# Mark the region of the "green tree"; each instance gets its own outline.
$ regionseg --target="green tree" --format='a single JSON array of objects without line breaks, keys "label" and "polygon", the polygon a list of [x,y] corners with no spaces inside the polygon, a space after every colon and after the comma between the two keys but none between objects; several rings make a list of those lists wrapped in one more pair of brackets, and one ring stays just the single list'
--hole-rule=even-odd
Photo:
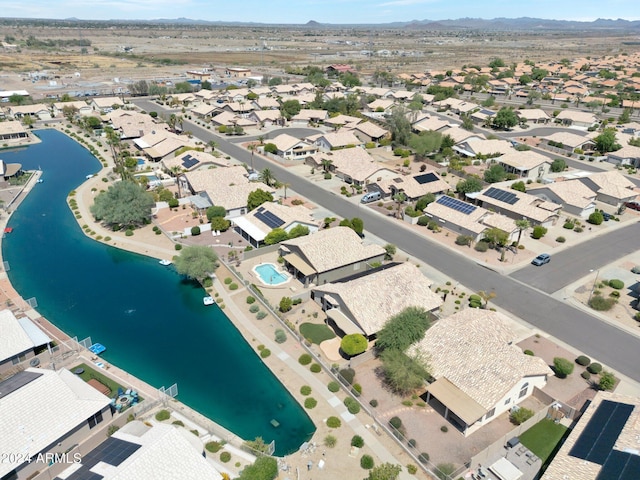
[{"label": "green tree", "polygon": [[532,410],[525,408],[521,407],[517,410],[512,410],[510,414],[510,420],[513,424],[518,425],[523,423],[534,415],[534,413]]},{"label": "green tree", "polygon": [[495,58],[490,62],[488,66],[493,69],[495,69],[505,67],[505,65],[504,61],[500,58]]},{"label": "green tree", "polygon": [[9,102],[13,104],[14,105],[19,105],[17,106],[24,105],[27,101],[27,97],[24,96],[16,93],[13,93],[9,98]]},{"label": "green tree", "polygon": [[472,120],[469,115],[461,115],[462,125],[461,123],[461,128],[470,132],[474,130],[475,126]]},{"label": "green tree", "polygon": [[267,192],[261,189],[257,189],[249,194],[247,202],[247,207],[249,211],[254,209],[266,202],[273,202],[273,195],[269,192]]},{"label": "green tree", "polygon": [[298,100],[288,100],[282,103],[281,108],[281,112],[284,117],[289,120],[294,116],[298,114],[302,108]]},{"label": "green tree", "polygon": [[231,222],[223,217],[217,216],[210,219],[211,229],[213,231],[218,231],[222,232],[226,231],[230,228],[230,224]]},{"label": "green tree", "polygon": [[376,347],[380,350],[395,350],[404,351],[412,344],[420,340],[430,326],[430,320],[429,313],[424,309],[420,307],[408,307],[403,310],[389,319],[377,335]]},{"label": "green tree", "polygon": [[342,73],[339,77],[340,82],[345,86],[348,87],[352,87],[361,85],[360,79],[358,77],[354,72],[347,71],[347,72]]},{"label": "green tree", "polygon": [[429,204],[434,202],[436,199],[435,195],[433,193],[429,193],[419,198],[417,202],[415,207],[416,211],[422,212]]},{"label": "green tree", "polygon": [[195,280],[202,281],[214,273],[218,266],[218,256],[212,248],[205,246],[188,246],[182,249],[179,256],[174,257],[174,263],[176,270],[179,274],[184,275]]},{"label": "green tree", "polygon": [[67,105],[63,106],[62,111],[63,115],[68,122],[72,122],[78,112],[78,110],[75,106],[71,105]]},{"label": "green tree", "polygon": [[97,195],[93,204],[90,209],[96,220],[101,221],[111,227],[135,227],[143,224],[149,221],[151,217],[151,211],[154,204],[153,197],[135,182],[127,181],[122,181],[115,184]]},{"label": "green tree", "polygon": [[265,236],[264,241],[265,245],[273,245],[279,243],[288,239],[289,237],[288,233],[284,229],[280,228],[276,228],[272,230]]},{"label": "green tree", "polygon": [[258,457],[254,463],[243,468],[241,473],[238,478],[238,480],[274,480],[278,474],[278,467],[276,459],[272,457],[265,456],[263,457]]},{"label": "green tree", "polygon": [[531,227],[530,221],[526,219],[515,220],[515,224],[518,229],[518,238],[517,243],[520,244],[521,237],[522,233]]},{"label": "green tree", "polygon": [[525,181],[517,181],[519,182],[515,182],[511,185],[511,189],[512,189],[525,193],[526,191],[526,186],[524,182]]},{"label": "green tree", "polygon": [[620,148],[620,145],[616,143],[616,132],[615,128],[605,128],[601,134],[594,138],[594,141],[596,146],[596,150],[602,154],[614,151]]},{"label": "green tree", "polygon": [[397,480],[399,475],[402,470],[400,466],[389,463],[385,463],[370,469],[368,477],[364,480]]},{"label": "green tree", "polygon": [[484,180],[489,183],[494,183],[503,181],[506,177],[506,173],[503,167],[499,164],[492,164],[484,173]]},{"label": "green tree", "polygon": [[393,109],[390,115],[387,116],[387,124],[391,133],[392,139],[395,145],[408,145],[411,135],[411,123],[407,117],[407,109],[401,106],[398,106]]},{"label": "green tree", "polygon": [[501,247],[506,245],[508,241],[509,235],[506,231],[496,227],[494,227],[485,231],[484,236],[485,240],[489,242],[492,247]]},{"label": "green tree", "polygon": [[396,203],[397,206],[396,215],[397,218],[402,218],[402,206],[406,200],[407,198],[405,193],[401,192],[400,192],[393,195],[393,199]]},{"label": "green tree", "polygon": [[618,123],[620,124],[624,124],[629,123],[630,119],[631,111],[631,109],[627,108],[625,108],[619,118]]},{"label": "green tree", "polygon": [[396,253],[397,249],[396,245],[388,243],[383,247],[385,251],[385,260],[391,261]]},{"label": "green tree", "polygon": [[176,93],[191,93],[193,89],[192,85],[188,82],[184,81],[186,82],[180,82],[176,83],[174,88],[175,88]]},{"label": "green tree", "polygon": [[276,180],[274,175],[272,171],[268,168],[264,168],[261,172],[259,177],[261,181],[269,187],[276,183]]},{"label": "green tree", "polygon": [[289,297],[282,297],[279,303],[279,310],[284,313],[285,313],[291,310],[292,308],[293,303],[291,298]]},{"label": "green tree", "polygon": [[361,334],[352,334],[346,335],[342,338],[341,343],[341,348],[344,353],[350,356],[358,355],[366,351],[368,344],[367,339]]},{"label": "green tree", "polygon": [[206,216],[208,220],[209,221],[210,221],[215,217],[224,217],[228,214],[227,213],[226,209],[222,206],[212,206],[206,209]]},{"label": "green tree", "polygon": [[567,359],[560,357],[555,357],[553,360],[555,374],[560,378],[564,378],[573,372],[574,368],[573,362]]},{"label": "green tree", "polygon": [[470,177],[465,180],[461,181],[456,184],[456,192],[462,194],[477,192],[482,190],[483,185],[480,179],[474,177]]},{"label": "green tree", "polygon": [[425,380],[429,377],[428,365],[426,360],[422,355],[418,354],[411,356],[407,355],[402,351],[394,349],[388,349],[383,351],[380,357],[385,381],[394,392],[403,395],[409,394],[418,388],[424,385]]},{"label": "green tree", "polygon": [[497,113],[493,119],[493,125],[501,129],[505,129],[515,127],[518,123],[518,117],[512,108],[508,107],[502,107]]},{"label": "green tree", "polygon": [[90,129],[97,129],[101,127],[102,123],[100,119],[96,117],[92,116],[88,116],[90,117],[85,117],[84,122],[85,128]]},{"label": "green tree", "polygon": [[596,211],[591,214],[590,215],[587,220],[588,222],[594,225],[600,225],[604,221],[604,217],[602,213],[600,211]]},{"label": "green tree", "polygon": [[288,233],[288,238],[290,239],[297,238],[303,236],[309,235],[310,232],[308,227],[300,224],[292,228]]},{"label": "green tree", "polygon": [[439,132],[431,131],[424,131],[419,134],[411,134],[409,140],[408,146],[412,148],[415,152],[417,154],[421,156],[440,150],[443,138]]},{"label": "green tree", "polygon": [[560,158],[555,158],[550,166],[550,170],[555,173],[561,172],[565,170],[567,166],[566,162],[564,159]]},{"label": "green tree", "polygon": [[607,391],[613,390],[616,381],[615,377],[612,373],[607,371],[603,371],[600,375],[600,381],[599,379],[598,387],[600,390]]}]

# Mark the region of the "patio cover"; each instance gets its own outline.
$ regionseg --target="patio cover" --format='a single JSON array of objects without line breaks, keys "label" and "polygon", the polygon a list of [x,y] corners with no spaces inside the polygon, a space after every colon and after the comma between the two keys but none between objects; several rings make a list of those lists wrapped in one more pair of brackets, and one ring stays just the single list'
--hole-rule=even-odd
[{"label": "patio cover", "polygon": [[338,309],[334,308],[326,311],[327,316],[334,321],[339,328],[346,334],[362,334],[366,336],[368,335]]},{"label": "patio cover", "polygon": [[33,343],[34,347],[39,347],[48,343],[51,342],[51,339],[27,317],[23,317],[17,319],[19,323],[29,337]]},{"label": "patio cover", "polygon": [[431,395],[435,397],[451,411],[468,425],[472,425],[482,417],[487,411],[486,409],[444,377],[443,377],[428,385],[427,390]]},{"label": "patio cover", "polygon": [[521,478],[523,474],[517,467],[504,457],[502,457],[493,464],[488,468],[501,480],[517,480]]},{"label": "patio cover", "polygon": [[296,254],[291,254],[284,256],[284,260],[296,269],[305,276],[309,276],[315,274],[315,270],[306,262]]},{"label": "patio cover", "polygon": [[233,219],[233,223],[253,239],[258,242],[263,241],[266,236],[266,234],[256,226],[247,218],[243,216],[244,217],[238,217]]}]

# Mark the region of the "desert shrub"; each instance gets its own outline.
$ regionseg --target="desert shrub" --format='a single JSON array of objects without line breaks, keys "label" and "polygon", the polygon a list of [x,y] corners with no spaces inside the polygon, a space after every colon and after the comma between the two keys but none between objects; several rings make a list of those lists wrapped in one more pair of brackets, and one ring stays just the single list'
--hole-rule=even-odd
[{"label": "desert shrub", "polygon": [[563,228],[566,229],[573,230],[575,226],[575,224],[574,223],[570,221],[566,221],[563,225]]},{"label": "desert shrub", "polygon": [[587,368],[588,371],[592,374],[599,374],[602,370],[602,365],[599,363],[591,363]]},{"label": "desert shrub", "polygon": [[360,462],[360,466],[364,469],[371,470],[374,466],[374,462],[373,458],[369,455],[366,455],[366,454],[361,457]]},{"label": "desert shrub", "polygon": [[238,289],[239,288],[237,283],[234,282],[229,285],[229,290],[233,291]]},{"label": "desert shrub", "polygon": [[107,432],[107,436],[110,437],[117,432],[120,428],[119,426],[115,425],[110,425],[108,428]]},{"label": "desert shrub", "polygon": [[306,397],[304,404],[305,408],[309,409],[313,409],[317,405],[317,401],[316,399],[312,397],[308,397],[307,399]]},{"label": "desert shrub", "polygon": [[406,466],[408,473],[412,475],[416,474],[418,470],[416,466],[412,464],[407,464]]},{"label": "desert shrub", "polygon": [[448,427],[446,425],[442,425],[444,426],[441,426],[440,430],[444,433],[448,432]]},{"label": "desert shrub", "polygon": [[327,387],[330,392],[335,393],[339,391],[340,387],[338,383],[339,382],[333,381],[329,383]]},{"label": "desert shrub", "polygon": [[201,231],[199,226],[195,226],[191,228],[191,235],[193,236],[197,236],[201,234]]},{"label": "desert shrub", "polygon": [[324,179],[327,180],[328,180],[332,178],[332,174],[327,172],[327,173],[324,174]]},{"label": "desert shrub", "polygon": [[305,385],[300,388],[300,393],[305,396],[306,396],[310,394],[312,390],[310,386],[306,385]]},{"label": "desert shrub", "polygon": [[229,452],[225,451],[220,454],[220,461],[224,463],[226,463],[230,461],[231,459],[231,455]]},{"label": "desert shrub", "polygon": [[510,417],[510,421],[516,425],[519,425],[523,423],[534,415],[534,412],[531,410],[526,408],[520,407],[520,408],[511,412]]},{"label": "desert shrub", "polygon": [[286,333],[281,329],[276,329],[275,334],[275,339],[276,343],[282,344],[282,343],[286,342],[287,338]]},{"label": "desert shrub", "polygon": [[564,378],[573,372],[574,367],[573,363],[566,359],[561,357],[555,357],[553,360],[554,368],[556,375],[560,378]]},{"label": "desert shrub", "polygon": [[604,391],[608,391],[612,390],[615,385],[616,380],[614,376],[611,372],[603,371],[600,376],[600,380],[598,384],[599,389]]},{"label": "desert shrub", "polygon": [[556,242],[560,243],[564,243],[566,242],[566,238],[562,236],[560,236],[556,238]]},{"label": "desert shrub", "polygon": [[156,413],[155,417],[157,421],[164,421],[169,419],[170,417],[170,413],[168,410],[164,410],[164,409]]},{"label": "desert shrub", "polygon": [[354,383],[353,385],[352,392],[356,393],[356,396],[359,396],[362,392],[362,386],[358,383]]},{"label": "desert shrub", "polygon": [[352,356],[360,354],[366,351],[368,344],[367,339],[361,334],[350,334],[346,335],[342,338],[340,347],[345,354]]},{"label": "desert shrub", "polygon": [[587,222],[594,225],[600,225],[604,221],[604,217],[601,212],[597,211],[595,211],[588,217]]},{"label": "desert shrub", "polygon": [[428,222],[427,227],[430,230],[436,232],[440,230],[440,228],[437,222],[432,220]]},{"label": "desert shrub", "polygon": [[330,428],[338,428],[341,426],[341,422],[339,418],[335,416],[329,416],[326,421],[326,425]]},{"label": "desert shrub", "polygon": [[313,373],[319,373],[321,370],[321,366],[317,363],[313,363],[310,367],[310,371]]},{"label": "desert shrub", "polygon": [[265,358],[269,357],[271,355],[271,351],[269,349],[265,348],[260,351],[260,357],[264,359]]},{"label": "desert shrub", "polygon": [[337,443],[337,439],[335,436],[331,435],[327,435],[324,439],[324,445],[329,448],[333,448],[335,447]]},{"label": "desert shrub", "polygon": [[532,235],[533,239],[539,239],[543,237],[547,232],[547,228],[546,228],[542,226],[538,225],[533,228]]},{"label": "desert shrub", "polygon": [[354,370],[350,368],[345,368],[347,369],[343,369],[339,372],[344,384],[352,385],[355,377],[355,370]]},{"label": "desert shrub", "polygon": [[475,243],[474,249],[479,252],[485,252],[487,251],[489,246],[487,242],[482,241]]},{"label": "desert shrub", "polygon": [[418,218],[417,224],[420,226],[426,226],[428,225],[430,221],[429,217],[423,215]]},{"label": "desert shrub", "polygon": [[472,308],[480,308],[482,304],[482,300],[480,296],[475,294],[473,294],[469,296],[469,306]]},{"label": "desert shrub", "polygon": [[418,459],[421,463],[426,464],[429,462],[430,457],[428,453],[424,452],[422,452],[418,457]]},{"label": "desert shrub", "polygon": [[592,308],[597,311],[606,311],[611,309],[615,303],[615,298],[606,298],[600,295],[594,295],[591,299],[589,303]]},{"label": "desert shrub", "polygon": [[351,397],[346,397],[344,401],[344,404],[347,408],[349,412],[350,413],[354,415],[360,412],[360,406],[358,402]]},{"label": "desert shrub", "polygon": [[574,228],[574,232],[581,233],[584,231],[582,227],[578,226],[577,226]]},{"label": "desert shrub", "polygon": [[473,239],[473,237],[466,235],[458,235],[455,241],[456,245],[468,246],[472,243]]},{"label": "desert shrub", "polygon": [[415,439],[411,439],[407,441],[409,448],[416,448],[417,444],[417,441]]},{"label": "desert shrub", "polygon": [[257,313],[259,310],[260,309],[259,305],[251,305],[251,307],[249,309],[250,312],[253,313]]},{"label": "desert shrub", "polygon": [[394,416],[389,420],[389,424],[397,430],[401,429],[402,427],[402,422],[400,418],[396,416]]},{"label": "desert shrub", "polygon": [[351,446],[362,448],[364,445],[364,441],[362,437],[358,435],[356,435],[352,437],[351,442]]},{"label": "desert shrub", "polygon": [[624,282],[618,279],[612,279],[608,281],[610,287],[616,289],[616,290],[620,290],[624,288]]},{"label": "desert shrub", "polygon": [[307,365],[311,363],[312,362],[312,358],[311,355],[304,353],[306,354],[303,354],[299,357],[298,362],[302,365]]},{"label": "desert shrub", "polygon": [[260,320],[264,319],[267,315],[267,313],[263,311],[259,311],[256,315],[256,317],[259,321]]},{"label": "desert shrub", "polygon": [[371,399],[369,402],[370,406],[374,407],[375,409],[378,405],[378,401],[375,399]]},{"label": "desert shrub", "polygon": [[175,247],[174,247],[176,251],[178,251],[182,249],[184,247],[180,244],[175,244]]},{"label": "desert shrub", "polygon": [[576,363],[582,366],[588,366],[591,362],[590,358],[586,356],[582,355],[581,355],[577,357],[575,361]]},{"label": "desert shrub", "polygon": [[226,277],[223,282],[224,282],[225,285],[230,285],[232,283],[233,279],[230,277]]},{"label": "desert shrub", "polygon": [[290,311],[292,308],[292,299],[289,297],[282,297],[279,304],[279,310],[284,313]]},{"label": "desert shrub", "polygon": [[526,351],[525,349],[523,353],[526,354],[524,355],[534,356],[534,352],[528,349]]},{"label": "desert shrub", "polygon": [[581,373],[581,377],[585,379],[585,380],[589,380],[591,376],[591,374],[586,370]]},{"label": "desert shrub", "polygon": [[205,446],[206,450],[212,453],[217,453],[223,447],[223,443],[222,443],[215,441],[211,441],[205,444]]},{"label": "desert shrub", "polygon": [[618,299],[620,296],[620,292],[617,290],[613,290],[615,291],[610,292],[609,296],[615,299]]}]

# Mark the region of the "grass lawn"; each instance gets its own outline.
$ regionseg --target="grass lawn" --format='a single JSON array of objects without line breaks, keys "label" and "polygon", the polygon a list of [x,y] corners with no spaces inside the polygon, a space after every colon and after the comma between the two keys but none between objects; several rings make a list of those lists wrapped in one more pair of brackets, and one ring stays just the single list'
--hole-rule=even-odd
[{"label": "grass lawn", "polygon": [[115,396],[117,393],[119,388],[126,391],[127,388],[119,384],[103,374],[84,363],[83,363],[68,369],[72,372],[78,368],[84,369],[84,372],[78,376],[86,382],[93,378],[97,380],[101,383],[107,386],[111,391],[110,396]]},{"label": "grass lawn", "polygon": [[554,451],[560,441],[568,430],[564,425],[558,424],[551,420],[547,419],[543,419],[532,427],[519,436],[520,442],[542,460],[543,466],[549,457]]},{"label": "grass lawn", "polygon": [[319,344],[324,341],[334,338],[335,334],[330,328],[323,324],[304,323],[301,324],[299,329],[304,338],[309,339],[312,343]]}]

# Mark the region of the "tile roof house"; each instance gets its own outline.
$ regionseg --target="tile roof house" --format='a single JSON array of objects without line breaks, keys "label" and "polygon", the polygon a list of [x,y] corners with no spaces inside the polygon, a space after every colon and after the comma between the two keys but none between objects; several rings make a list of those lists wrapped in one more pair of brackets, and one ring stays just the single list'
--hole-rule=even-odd
[{"label": "tile roof house", "polygon": [[633,480],[637,478],[640,471],[640,457],[638,453],[640,446],[640,398],[606,392],[598,392],[588,405],[585,411],[564,441],[543,475],[542,480],[566,480],[570,474],[571,480],[596,480],[600,479]]},{"label": "tile roof house", "polygon": [[336,176],[348,183],[358,185],[363,185],[369,182],[377,182],[396,177],[398,174],[377,162],[364,148],[356,147],[321,153],[308,158],[307,163],[317,168],[323,165],[326,160],[330,162],[329,170],[335,172]]},{"label": "tile roof house", "polygon": [[277,149],[276,155],[277,155],[285,159],[292,160],[304,159],[309,156],[316,154],[318,150],[318,146],[284,133],[272,139],[267,140],[267,142],[275,145]]},{"label": "tile roof house", "polygon": [[530,221],[533,226],[540,225],[547,227],[554,225],[559,218],[559,212],[563,205],[545,201],[535,196],[512,189],[505,189],[492,186],[478,192],[467,194],[467,197],[473,199],[478,205],[509,217],[515,220],[526,219]]},{"label": "tile roof house", "polygon": [[48,345],[52,340],[27,317],[16,318],[12,311],[3,309],[0,313],[0,344],[0,373],[10,369],[19,363],[34,357],[40,348]]},{"label": "tile roof house", "polygon": [[595,144],[591,135],[582,136],[574,133],[562,131],[564,132],[556,132],[543,138],[548,144],[551,142],[555,142],[555,147],[563,149],[572,152],[578,148],[586,152],[595,149]]},{"label": "tile roof house", "polygon": [[631,165],[637,168],[640,166],[640,147],[635,146],[631,145],[625,145],[618,150],[607,154],[607,161],[614,164],[619,165]]},{"label": "tile roof house", "polygon": [[590,214],[595,211],[597,194],[578,179],[571,180],[558,181],[528,190],[529,193],[547,201],[561,204],[564,212],[584,218],[588,218]]},{"label": "tile roof house", "polygon": [[600,172],[579,178],[580,181],[597,194],[597,200],[613,206],[617,208],[625,202],[633,201],[639,193],[636,189],[636,185],[619,172],[615,171],[607,171],[605,172]]},{"label": "tile roof house", "polygon": [[16,453],[0,463],[0,478],[28,478],[47,465],[37,462],[26,462],[27,457],[35,458],[40,454],[68,451],[89,437],[93,429],[111,420],[112,416],[110,406],[111,400],[68,370],[63,369],[56,371],[44,369],[28,368],[0,382],[0,432],[0,451]]},{"label": "tile roof house", "polygon": [[[373,244],[365,245],[357,233],[349,227],[335,227],[330,229],[320,230],[315,234],[281,242],[280,251],[287,269],[306,285],[320,285],[340,279],[368,269],[370,264],[376,262],[382,262],[385,252],[381,246]],[[336,248],[337,244],[341,248]]]},{"label": "tile roof house", "polygon": [[363,142],[350,131],[342,130],[342,131],[326,133],[314,137],[312,141],[323,150],[328,151],[345,148],[351,146],[362,146],[364,142]]},{"label": "tile roof house", "polygon": [[361,142],[366,143],[372,142],[377,143],[389,135],[389,131],[379,126],[372,122],[368,121],[357,124],[349,129]]},{"label": "tile roof house", "polygon": [[384,197],[393,196],[399,193],[404,193],[408,201],[412,202],[429,193],[437,195],[445,193],[450,189],[449,184],[441,178],[437,172],[433,171],[427,172],[426,171],[419,174],[403,176],[405,175],[399,175],[392,179],[388,179],[377,182],[373,182],[382,193]]},{"label": "tile roof house", "polygon": [[76,109],[78,114],[82,116],[90,115],[93,111],[90,105],[88,105],[85,101],[79,100],[78,101],[62,102],[54,102],[54,115],[58,116],[63,114],[63,109],[66,107],[72,107]]},{"label": "tile roof house", "polygon": [[234,218],[232,221],[235,231],[238,233],[256,248],[262,245],[266,236],[275,228],[281,228],[288,232],[296,226],[301,225],[308,228],[311,235],[319,230],[319,222],[313,218],[309,209],[303,206],[286,206],[276,203],[268,202],[263,204],[259,207],[244,215]]},{"label": "tile roof house", "polygon": [[195,195],[206,195],[212,206],[223,206],[227,211],[227,219],[246,214],[248,195],[259,188],[266,190],[271,190],[262,183],[253,183],[249,182],[246,169],[241,166],[231,166],[211,169],[201,169],[185,173],[178,177],[178,182],[183,194],[188,191]]},{"label": "tile roof house", "polygon": [[550,118],[544,110],[540,109],[522,109],[518,110],[515,110],[515,112],[520,119],[520,120],[528,123],[541,124],[545,124],[549,122]]},{"label": "tile roof house", "polygon": [[15,119],[20,119],[29,116],[34,117],[40,120],[50,120],[53,118],[51,109],[47,105],[41,104],[33,104],[31,105],[22,105],[10,106],[8,109],[9,115]]},{"label": "tile roof house", "polygon": [[342,280],[314,287],[311,294],[312,298],[321,305],[329,318],[334,322],[336,327],[345,334],[359,333],[369,337],[376,334],[390,318],[408,307],[420,307],[431,313],[439,309],[443,302],[442,298],[431,290],[432,280],[428,279],[415,265],[407,262],[386,265]]},{"label": "tile roof house", "polygon": [[[480,154],[485,155],[503,155],[514,151],[512,144],[508,141],[504,140],[492,139],[488,140],[475,138],[470,138],[466,140],[455,144],[453,149],[463,155],[470,157],[475,157]],[[443,134],[449,134],[449,131],[444,131]]]},{"label": "tile roof house", "polygon": [[198,169],[205,166],[227,167],[231,166],[231,163],[223,157],[216,157],[208,153],[196,150],[188,150],[177,156],[168,156],[162,160],[162,166],[167,171],[175,174]]},{"label": "tile roof house", "polygon": [[250,113],[247,118],[252,121],[259,125],[266,126],[270,126],[278,124],[284,120],[280,111],[280,110],[275,109],[271,110],[257,110]]},{"label": "tile roof house", "polygon": [[157,129],[160,130],[164,129],[164,126],[158,124],[148,115],[142,114],[138,112],[119,109],[106,114],[114,129],[120,133],[120,139],[129,139],[142,137]]},{"label": "tile roof house", "polygon": [[186,146],[195,147],[195,144],[186,136],[180,136],[161,128],[158,128],[141,137],[133,139],[133,142],[147,157],[154,161],[161,161],[166,157],[172,155],[178,150]]},{"label": "tile roof house", "polygon": [[556,121],[559,121],[565,125],[578,128],[585,129],[593,125],[597,122],[597,117],[593,113],[571,110],[562,110],[556,117]]},{"label": "tile roof house", "polygon": [[114,109],[114,107],[119,108],[124,107],[124,101],[119,97],[96,97],[91,100],[90,105],[94,111],[98,111],[104,113]]},{"label": "tile roof house", "polygon": [[299,113],[291,118],[292,122],[302,123],[306,124],[310,122],[318,123],[322,122],[328,118],[328,112],[324,110],[301,109]]},{"label": "tile roof house", "polygon": [[20,122],[16,120],[6,121],[0,122],[0,140],[8,140],[26,138],[29,136],[28,132]]},{"label": "tile roof house", "polygon": [[520,178],[529,179],[533,180],[544,177],[549,171],[551,163],[549,158],[532,150],[520,151],[514,150],[496,159],[499,165],[502,165],[507,174],[511,173],[515,174]]},{"label": "tile roof house", "polygon": [[427,402],[444,404],[445,418],[467,436],[532,394],[534,387],[543,388],[552,371],[542,359],[524,354],[515,344],[517,338],[509,325],[511,320],[502,313],[481,309],[467,308],[448,317],[441,319],[428,330],[422,340],[410,347],[409,354],[422,354],[427,356],[434,381],[427,386]]}]

